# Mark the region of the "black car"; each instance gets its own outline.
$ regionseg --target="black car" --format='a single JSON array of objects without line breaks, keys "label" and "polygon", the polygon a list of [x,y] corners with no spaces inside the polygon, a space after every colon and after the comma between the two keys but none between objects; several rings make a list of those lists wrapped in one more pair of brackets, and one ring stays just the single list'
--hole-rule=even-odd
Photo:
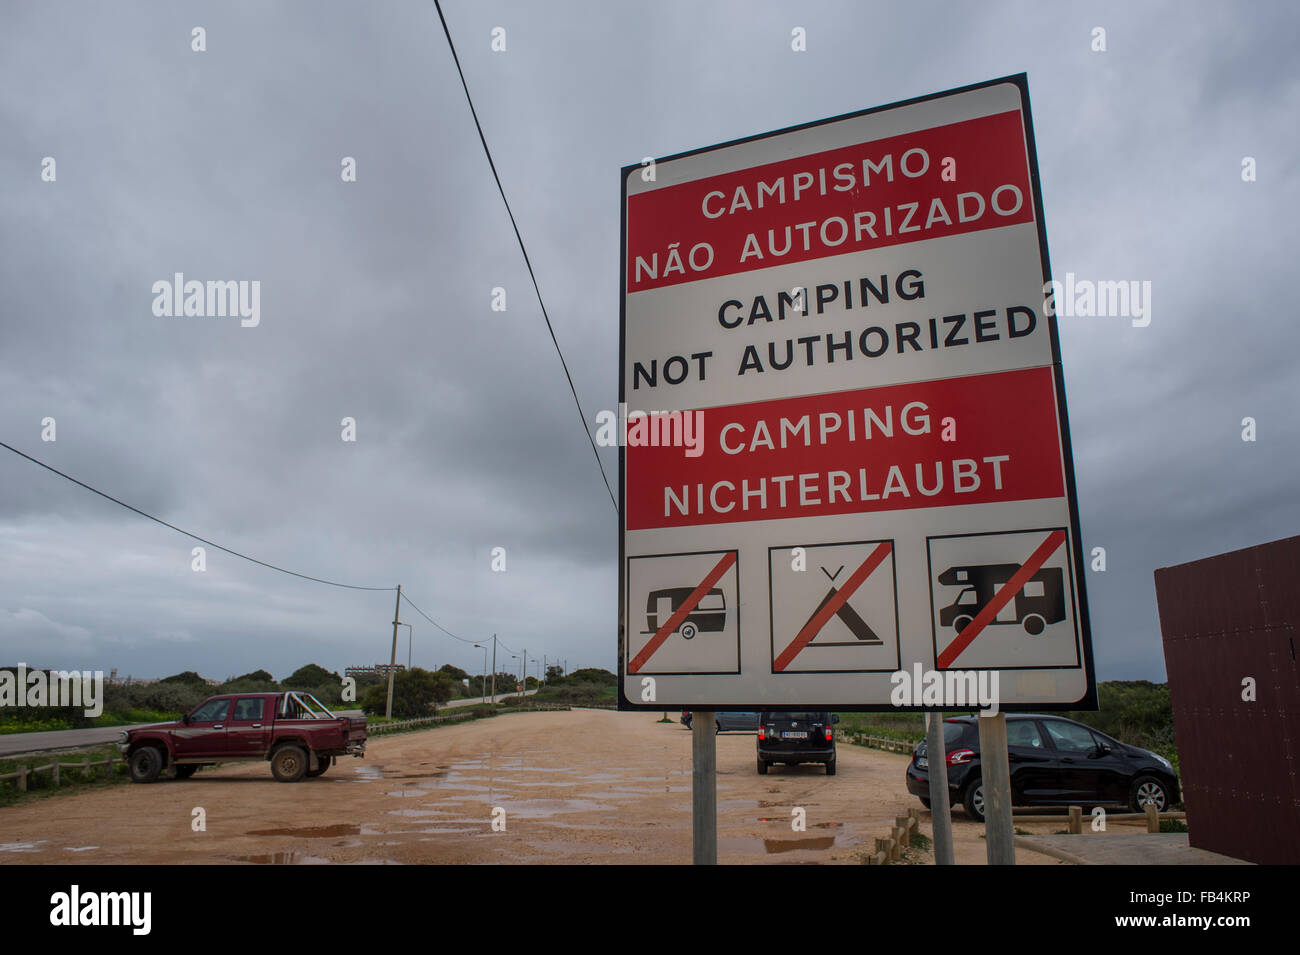
[{"label": "black car", "polygon": [[[1178,780],[1169,761],[1158,755],[1120,742],[1092,728],[1060,716],[1032,714],[1006,714],[1006,719],[1012,800],[1014,806],[1123,806],[1140,813],[1149,802],[1163,812],[1180,800]],[[977,715],[946,718],[943,727],[951,803],[961,803],[972,818],[983,820],[984,808]],[[924,740],[916,746],[906,772],[907,789],[929,807],[928,753]]]},{"label": "black car", "polygon": [[760,712],[757,733],[757,769],[759,774],[767,774],[769,764],[778,763],[792,765],[802,763],[823,763],[829,776],[836,773],[836,750],[833,725],[839,721],[838,715],[820,711],[803,712]]}]

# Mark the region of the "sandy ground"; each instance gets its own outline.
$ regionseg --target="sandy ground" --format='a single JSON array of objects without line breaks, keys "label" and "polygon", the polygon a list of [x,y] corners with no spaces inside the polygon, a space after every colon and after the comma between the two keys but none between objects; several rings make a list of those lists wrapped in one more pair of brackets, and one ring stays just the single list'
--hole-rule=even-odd
[{"label": "sandy ground", "polygon": [[[566,712],[524,713],[373,740],[366,759],[345,758],[321,778],[286,785],[273,780],[266,763],[227,764],[184,781],[168,780],[51,798],[0,810],[0,863],[604,863],[673,864],[690,862],[691,734],[678,724],[657,723],[653,714],[579,710]],[[906,757],[840,743],[837,776],[827,778],[821,766],[775,767],[764,777],[755,771],[755,741],[751,733],[718,736],[719,861],[723,863],[857,863],[899,815],[921,804],[904,789]],[[953,813],[957,862],[984,864],[983,828]],[[1018,864],[1061,864],[1054,858],[1018,850]],[[807,831],[792,831],[792,808],[805,809]],[[493,808],[504,809],[505,831],[492,830]],[[195,809],[206,814],[206,831],[192,831]],[[1024,827],[1038,833],[1064,829],[1061,825]],[[922,831],[930,834],[929,814],[922,811]]]}]

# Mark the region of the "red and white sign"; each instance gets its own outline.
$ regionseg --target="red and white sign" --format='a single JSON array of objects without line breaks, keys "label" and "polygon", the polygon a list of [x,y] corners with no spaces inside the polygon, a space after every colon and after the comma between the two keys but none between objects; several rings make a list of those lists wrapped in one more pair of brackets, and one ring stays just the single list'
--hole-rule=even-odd
[{"label": "red and white sign", "polygon": [[1024,75],[625,168],[621,399],[628,421],[621,458],[620,650],[621,706],[887,708],[895,670],[913,667],[999,669],[1003,705],[1069,706],[1095,694],[1055,320],[1043,306],[1048,270]]}]

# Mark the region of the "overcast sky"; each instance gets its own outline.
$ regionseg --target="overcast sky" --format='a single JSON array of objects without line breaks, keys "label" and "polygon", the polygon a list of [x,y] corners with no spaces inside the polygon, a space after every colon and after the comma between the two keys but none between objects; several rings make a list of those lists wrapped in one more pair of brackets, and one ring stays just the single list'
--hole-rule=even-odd
[{"label": "overcast sky", "polygon": [[[615,668],[618,524],[534,296],[432,2],[250,2],[4,4],[0,19],[0,439],[169,522],[273,564],[346,583],[402,589],[445,629],[475,641],[496,633],[514,651]],[[445,2],[444,7],[480,117],[588,419],[618,402],[619,168],[629,163],[1023,71],[1028,73],[1053,274],[1152,282],[1151,324],[1140,329],[1124,318],[1061,318],[1060,330],[1085,550],[1105,546],[1108,570],[1087,577],[1099,678],[1164,680],[1153,569],[1295,534],[1300,527],[1295,298],[1300,122],[1299,16],[1293,4],[785,3]],[[308,661],[334,669],[388,658],[394,594],[341,589],[285,576],[208,548],[206,572],[192,571],[191,542],[0,449],[0,662],[159,676],[189,668],[218,679],[264,666],[280,678]],[[260,281],[260,322],[155,316],[153,283],[186,278]],[[416,665],[482,669],[483,651],[451,639],[408,609]],[[357,182],[341,181],[342,157],[356,158]],[[342,418],[356,418],[356,442],[341,441]],[[1258,181],[1242,182],[1242,160],[1254,156]],[[506,311],[491,310],[492,288],[506,288]],[[505,547],[506,572],[492,571],[492,548]],[[807,52],[791,50],[793,28],[805,28]],[[206,30],[206,52],[191,50],[193,27]],[[1257,421],[1257,441],[1241,440],[1245,416]],[[493,27],[505,28],[506,51],[491,50]],[[44,418],[56,419],[56,441],[42,441]],[[42,181],[43,159],[54,157],[56,181]],[[1106,29],[1106,52],[1092,51],[1097,26]],[[617,452],[601,449],[613,484]]]}]

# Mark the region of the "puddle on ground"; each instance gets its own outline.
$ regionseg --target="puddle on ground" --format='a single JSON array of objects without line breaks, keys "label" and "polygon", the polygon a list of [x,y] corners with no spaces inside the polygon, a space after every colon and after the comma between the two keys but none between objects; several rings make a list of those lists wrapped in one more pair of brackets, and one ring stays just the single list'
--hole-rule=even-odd
[{"label": "puddle on ground", "polygon": [[797,839],[763,839],[765,851],[770,854],[801,850],[822,850],[831,848],[835,841],[835,836],[817,836]]},{"label": "puddle on ground", "polygon": [[731,799],[729,800],[720,800],[717,804],[718,810],[741,809],[747,809],[760,808],[760,802],[750,799]]},{"label": "puddle on ground", "polygon": [[836,836],[813,836],[800,838],[786,839],[747,837],[730,837],[719,839],[719,851],[730,851],[746,853],[756,853],[777,854],[800,850],[823,850],[835,847]]},{"label": "puddle on ground", "polygon": [[557,814],[614,810],[618,807],[606,805],[585,799],[539,799],[518,801],[504,800],[499,804],[505,809],[507,818],[538,819],[548,818]]},{"label": "puddle on ground", "polygon": [[432,820],[433,821],[458,822],[470,822],[479,820],[463,816],[454,816],[443,810],[398,809],[400,810],[388,810],[387,814],[397,815],[402,817],[427,819],[429,817],[447,817],[442,819]]},{"label": "puddle on ground", "polygon": [[227,857],[235,861],[254,864],[289,865],[313,865],[330,864],[330,860],[324,858],[307,855],[291,851],[283,851],[263,854]]},{"label": "puddle on ground", "polygon": [[9,852],[20,853],[41,851],[37,848],[46,843],[47,840],[36,840],[38,841],[28,843],[22,842],[0,843],[0,852]]},{"label": "puddle on ground", "polygon": [[91,851],[100,849],[100,846],[86,846],[82,847],[65,847],[65,851],[74,852],[78,852]]},{"label": "puddle on ground", "polygon": [[246,832],[247,836],[291,836],[307,838],[318,838],[362,835],[361,826],[350,824],[339,824],[330,826],[288,828],[257,830]]}]

